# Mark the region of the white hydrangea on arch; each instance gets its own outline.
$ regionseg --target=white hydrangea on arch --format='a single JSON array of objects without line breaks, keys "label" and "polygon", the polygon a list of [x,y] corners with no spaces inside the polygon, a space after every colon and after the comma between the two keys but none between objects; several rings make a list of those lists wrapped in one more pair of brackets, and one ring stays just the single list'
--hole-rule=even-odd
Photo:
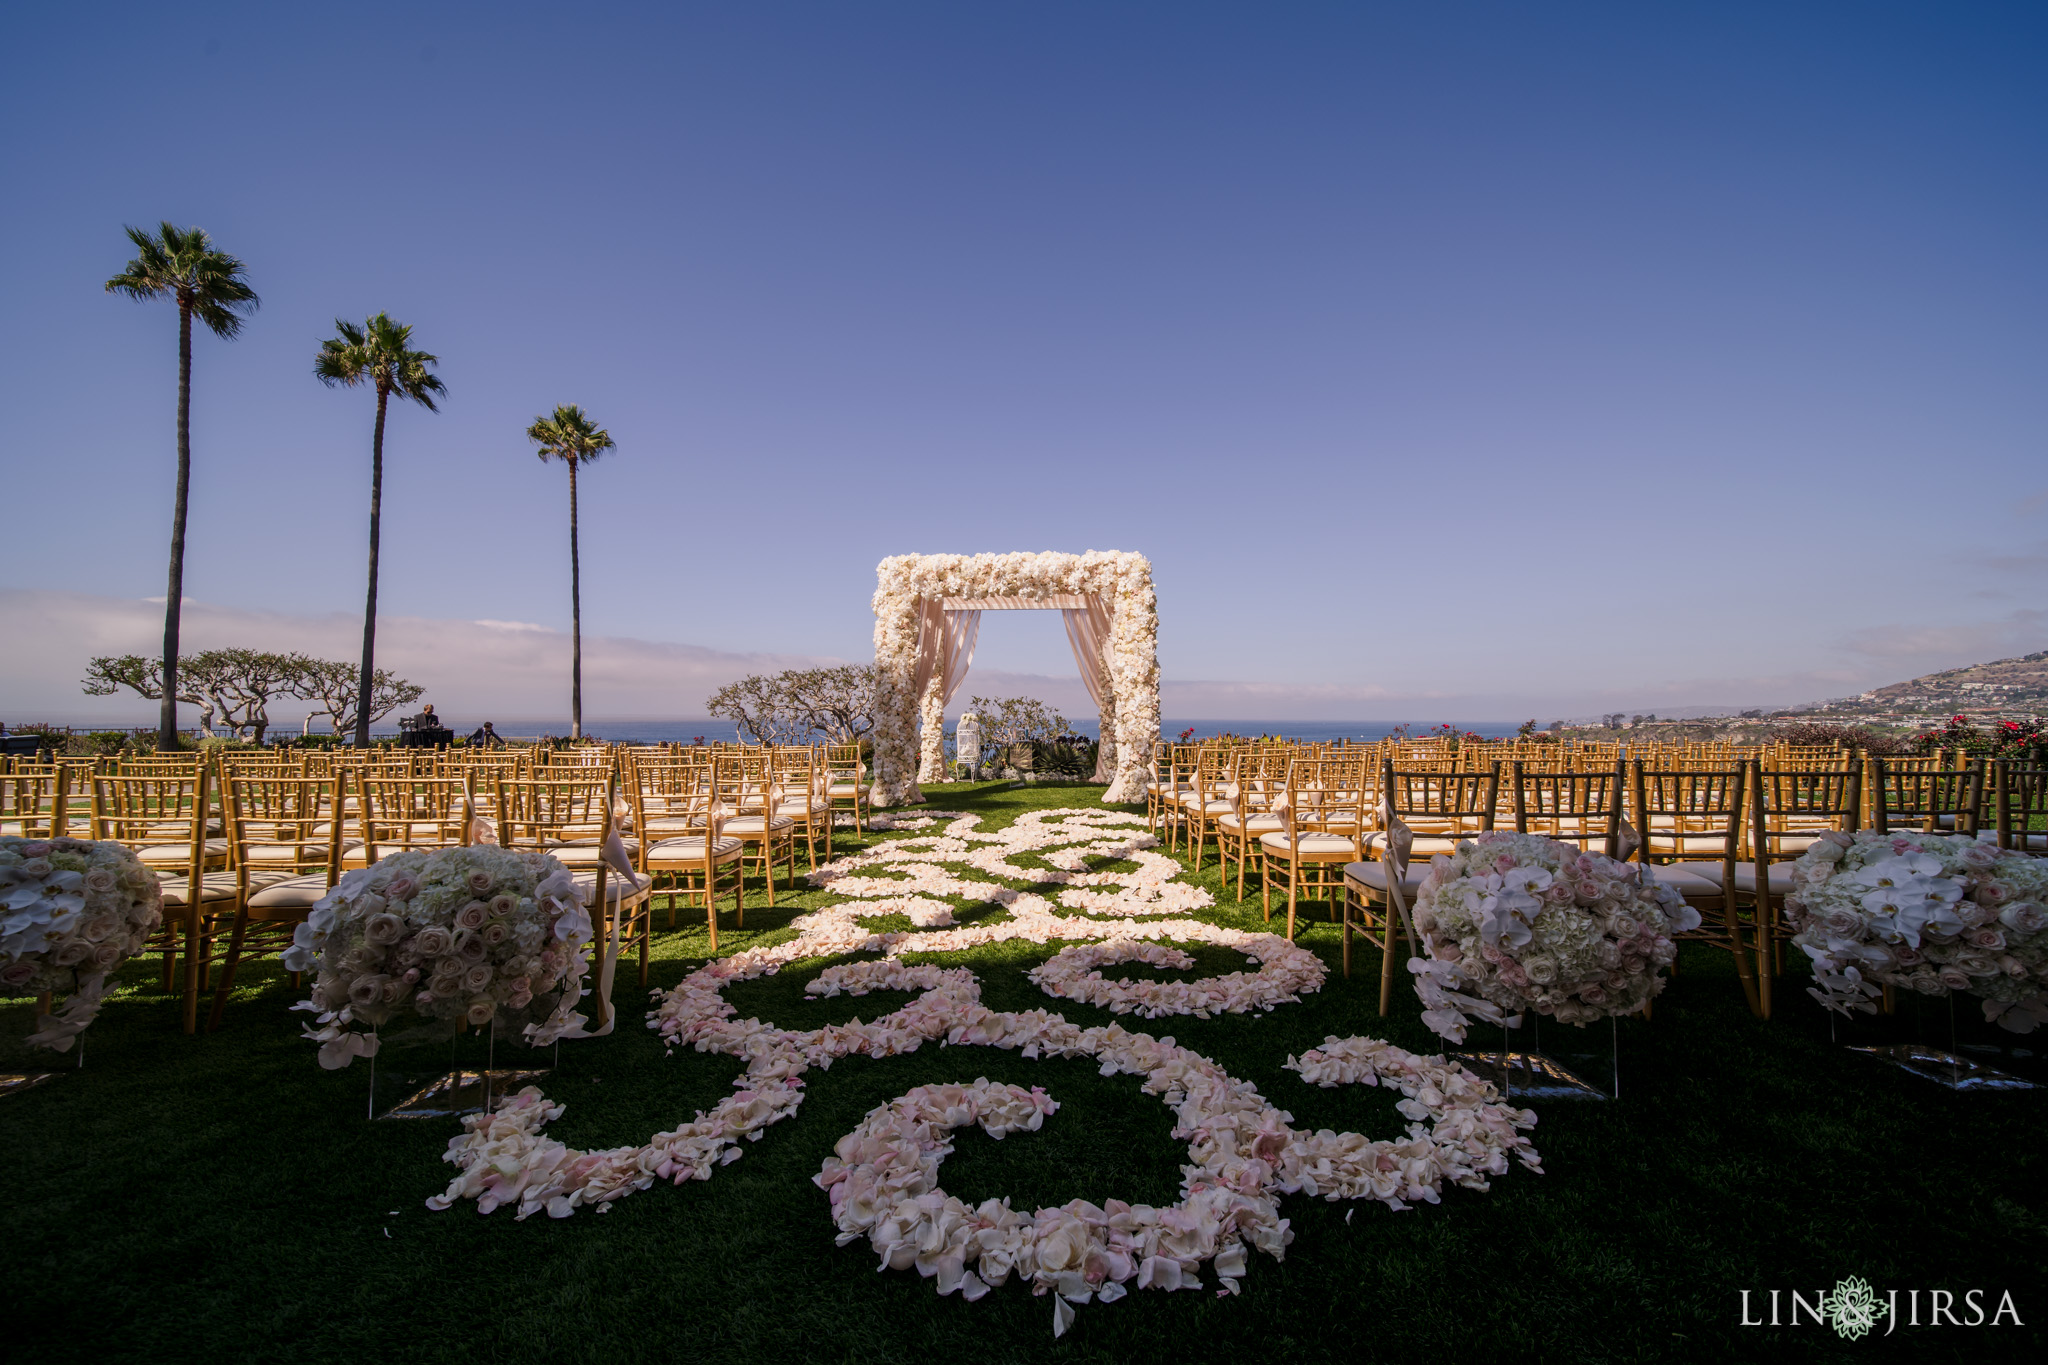
[{"label": "white hydrangea on arch", "polygon": [[1142,800],[1149,756],[1159,731],[1156,599],[1148,559],[1134,552],[968,554],[964,555],[901,555],[881,561],[874,598],[876,699],[872,804],[887,807],[922,800],[919,783],[942,778],[944,705],[967,671],[960,653],[964,624],[965,656],[969,658],[979,610],[1036,607],[1064,610],[1078,657],[1092,651],[1099,666],[1089,688],[1101,704],[1101,737],[1114,745],[1105,803]]}]

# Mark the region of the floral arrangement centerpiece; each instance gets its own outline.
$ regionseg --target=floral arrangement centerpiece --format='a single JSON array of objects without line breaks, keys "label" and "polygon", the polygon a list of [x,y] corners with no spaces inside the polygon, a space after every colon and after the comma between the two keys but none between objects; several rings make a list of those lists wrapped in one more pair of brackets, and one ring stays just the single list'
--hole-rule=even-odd
[{"label": "floral arrangement centerpiece", "polygon": [[123,844],[60,838],[46,840],[0,837],[0,996],[64,994],[69,998],[28,1038],[29,1044],[66,1052],[99,1011],[111,972],[123,961],[141,951],[162,917],[161,883]]},{"label": "floral arrangement centerpiece", "polygon": [[1413,922],[1429,957],[1409,964],[1425,1007],[1423,1019],[1433,1030],[1457,1043],[1474,1017],[1515,1027],[1524,1009],[1574,1024],[1637,1011],[1664,986],[1658,970],[1676,958],[1673,935],[1697,927],[1701,918],[1673,888],[1657,883],[1647,865],[1622,862],[1541,836],[1489,831],[1434,859],[1417,895]]},{"label": "floral arrangement centerpiece", "polygon": [[347,1066],[357,1056],[374,1056],[380,1043],[376,1028],[397,1019],[413,1020],[424,1031],[449,1035],[470,1027],[500,1029],[524,1023],[525,1038],[538,1047],[573,1034],[586,1018],[573,1010],[580,997],[591,925],[569,871],[551,857],[483,845],[422,852],[402,852],[347,874],[298,927],[282,961],[289,970],[316,972],[310,999],[293,1008],[316,1012],[318,1024],[304,1035],[321,1043],[319,1063],[330,1070]]},{"label": "floral arrangement centerpiece", "polygon": [[1830,1010],[1874,1012],[1882,986],[1893,986],[1931,995],[1965,992],[1981,998],[1986,1018],[2014,1032],[2028,1033],[2048,1019],[2048,861],[1961,836],[1865,831],[1854,835],[1826,832],[1792,865],[1784,906],[1798,945],[1813,961],[1817,985],[1808,991]]}]

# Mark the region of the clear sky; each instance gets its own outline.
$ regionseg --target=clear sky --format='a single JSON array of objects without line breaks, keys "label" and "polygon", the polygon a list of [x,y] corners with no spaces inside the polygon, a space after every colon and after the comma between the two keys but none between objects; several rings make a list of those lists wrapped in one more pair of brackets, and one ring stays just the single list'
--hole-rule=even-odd
[{"label": "clear sky", "polygon": [[[388,434],[383,606],[422,623],[401,662],[452,692],[492,683],[471,622],[567,628],[566,474],[534,458],[522,429],[556,403],[582,403],[620,443],[582,482],[585,631],[652,672],[586,697],[588,713],[700,715],[706,664],[662,678],[661,658],[871,657],[873,564],[895,552],[1135,548],[1155,562],[1169,713],[1343,717],[1444,711],[1472,718],[1810,699],[2047,644],[2048,9],[2038,4],[1716,4],[1254,4],[22,5],[0,19],[0,158],[12,208],[0,221],[0,377],[10,414],[1,713],[73,699],[84,647],[148,648],[146,597],[162,595],[174,456],[175,310],[101,292],[130,256],[122,224],[197,223],[246,262],[264,304],[235,343],[196,342],[189,593],[238,644],[346,634],[363,592],[371,399],[316,383],[311,358],[334,320],[387,309],[442,359],[443,412],[395,411]],[[993,675],[1072,673],[1055,616],[985,618],[979,662]]]}]

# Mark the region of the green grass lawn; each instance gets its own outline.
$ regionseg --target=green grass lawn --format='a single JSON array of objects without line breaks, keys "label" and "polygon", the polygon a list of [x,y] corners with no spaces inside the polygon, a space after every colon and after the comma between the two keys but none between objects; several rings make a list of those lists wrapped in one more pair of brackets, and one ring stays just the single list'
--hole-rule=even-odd
[{"label": "green grass lawn", "polygon": [[[440,1160],[455,1121],[365,1122],[368,1068],[323,1073],[288,1006],[297,998],[273,963],[248,972],[218,1034],[187,1039],[176,1031],[177,1008],[136,964],[87,1037],[88,1065],[52,1084],[0,1099],[0,1133],[18,1179],[0,1217],[11,1258],[4,1335],[17,1359],[273,1361],[874,1361],[2047,1359],[2048,1218],[2043,1151],[2048,1092],[1960,1096],[1851,1052],[1794,981],[1769,1024],[1749,1017],[1726,955],[1690,945],[1652,1020],[1621,1025],[1621,1100],[1538,1105],[1544,1176],[1514,1168],[1487,1193],[1447,1190],[1441,1205],[1407,1210],[1288,1197],[1295,1238],[1283,1263],[1253,1253],[1240,1297],[1146,1292],[1081,1308],[1073,1331],[1054,1341],[1051,1304],[1014,1281],[972,1305],[910,1273],[878,1272],[865,1241],[837,1249],[826,1197],[809,1178],[864,1113],[919,1084],[987,1078],[1046,1087],[1062,1106],[1040,1132],[994,1141],[967,1129],[942,1169],[946,1189],[970,1201],[1006,1194],[1023,1209],[1079,1197],[1173,1203],[1183,1154],[1164,1104],[1088,1063],[934,1045],[896,1059],[853,1058],[811,1073],[804,1106],[707,1183],[657,1187],[563,1221],[422,1207],[454,1172]],[[1363,947],[1350,982],[1338,975],[1338,932],[1313,914],[1299,938],[1333,968],[1323,992],[1264,1016],[1123,1022],[1182,1042],[1253,1083],[1298,1126],[1393,1136],[1402,1129],[1386,1090],[1308,1086],[1281,1064],[1329,1035],[1374,1034],[1420,1052],[1439,1052],[1402,973],[1391,1018],[1377,1015],[1378,953]],[[636,1144],[722,1098],[741,1067],[736,1059],[662,1047],[628,984],[616,1036],[566,1044],[546,1091],[569,1108],[549,1131],[574,1147]],[[1851,1344],[1826,1327],[1740,1327],[1740,1290],[1766,1312],[1771,1290],[1826,1290],[1848,1275],[1906,1290],[2010,1291],[2025,1326],[1906,1328]],[[880,1015],[909,997],[805,998],[819,961],[728,990],[739,1010],[792,1028]],[[993,1009],[1051,1008],[1086,1026],[1116,1016],[1042,995],[1022,974],[1054,950],[1010,942],[944,959],[976,970]],[[1030,808],[1094,804],[1099,788],[971,786],[929,788],[932,806],[984,813],[991,828]],[[744,932],[721,931],[722,952],[773,941],[823,893],[781,894],[774,910],[753,890]],[[1862,1034],[1948,1042],[1948,1006],[1909,1002]],[[670,986],[709,952],[702,927],[658,933],[653,985]],[[1218,893],[1214,923],[1259,928],[1258,900],[1237,905],[1209,868],[1197,880]],[[28,1007],[0,1009],[4,1060],[19,1061]],[[1998,1041],[1966,1000],[1955,1013],[1962,1042]],[[1200,949],[1197,972],[1239,969],[1238,954]],[[1578,1043],[1563,1027],[1544,1030],[1545,1044]]]}]

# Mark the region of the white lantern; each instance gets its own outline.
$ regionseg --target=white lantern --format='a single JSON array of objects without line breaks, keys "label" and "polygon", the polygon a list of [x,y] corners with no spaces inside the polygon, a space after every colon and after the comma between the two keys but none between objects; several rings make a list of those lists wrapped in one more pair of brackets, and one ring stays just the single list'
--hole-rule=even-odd
[{"label": "white lantern", "polygon": [[977,714],[969,712],[962,715],[956,729],[956,763],[965,765],[968,777],[972,779],[978,772],[982,741],[981,721]]}]

